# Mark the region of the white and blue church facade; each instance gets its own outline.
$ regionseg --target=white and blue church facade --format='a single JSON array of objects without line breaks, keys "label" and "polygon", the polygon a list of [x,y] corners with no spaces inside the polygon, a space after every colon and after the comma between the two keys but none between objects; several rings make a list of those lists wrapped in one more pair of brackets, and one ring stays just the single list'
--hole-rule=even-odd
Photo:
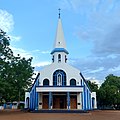
[{"label": "white and blue church facade", "polygon": [[40,110],[47,109],[51,110],[56,109],[63,109],[70,110],[74,109],[79,110],[90,110],[95,109],[97,108],[96,101],[96,93],[91,91],[85,79],[80,71],[67,63],[68,57],[69,52],[67,51],[66,46],[61,19],[59,14],[59,16],[58,23],[55,40],[53,49],[51,52],[52,59],[52,63],[49,65],[45,67],[40,71],[39,72],[30,91],[25,93],[25,108],[28,108],[32,110]]}]

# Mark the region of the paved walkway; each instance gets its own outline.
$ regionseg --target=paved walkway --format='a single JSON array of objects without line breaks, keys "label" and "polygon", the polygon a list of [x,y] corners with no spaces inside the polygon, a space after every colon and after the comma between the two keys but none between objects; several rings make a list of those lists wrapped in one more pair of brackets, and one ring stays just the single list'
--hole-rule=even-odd
[{"label": "paved walkway", "polygon": [[17,110],[16,111],[12,110],[13,111],[9,110],[4,110],[6,111],[0,111],[0,120],[120,120],[120,111],[91,111],[88,113],[32,113],[24,112]]}]

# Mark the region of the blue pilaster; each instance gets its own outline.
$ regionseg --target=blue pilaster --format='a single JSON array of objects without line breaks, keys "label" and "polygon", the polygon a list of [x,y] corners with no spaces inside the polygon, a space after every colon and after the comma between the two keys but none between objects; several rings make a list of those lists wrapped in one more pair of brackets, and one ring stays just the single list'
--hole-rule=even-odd
[{"label": "blue pilaster", "polygon": [[86,110],[86,89],[84,84],[84,110]]},{"label": "blue pilaster", "polygon": [[70,108],[70,92],[67,92],[67,104],[69,110]]},{"label": "blue pilaster", "polygon": [[52,103],[52,94],[53,93],[49,92],[49,109],[51,109]]},{"label": "blue pilaster", "polygon": [[87,110],[89,110],[89,93],[87,88]]},{"label": "blue pilaster", "polygon": [[39,93],[35,92],[35,109],[38,110],[38,94]]},{"label": "blue pilaster", "polygon": [[82,111],[84,108],[84,102],[82,101],[84,101],[83,97],[84,99],[83,93],[82,91],[81,95],[82,107]]},{"label": "blue pilaster", "polygon": [[91,93],[89,93],[89,97],[90,105],[90,111],[92,109],[91,104]]}]

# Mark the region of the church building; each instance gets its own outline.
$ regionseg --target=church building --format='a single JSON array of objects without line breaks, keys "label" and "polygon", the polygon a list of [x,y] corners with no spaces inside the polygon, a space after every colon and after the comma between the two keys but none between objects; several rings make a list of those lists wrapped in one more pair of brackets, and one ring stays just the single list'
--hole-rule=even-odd
[{"label": "church building", "polygon": [[52,51],[51,52],[52,61],[51,64],[45,67],[41,70],[39,72],[30,91],[25,93],[25,108],[28,108],[32,110],[40,110],[47,109],[49,110],[60,109],[73,110],[71,109],[82,110],[90,110],[95,109],[97,108],[96,101],[96,93],[91,91],[84,77],[80,71],[67,63],[68,57],[69,52],[67,50],[64,35],[61,18],[60,17],[60,12],[59,14],[58,23],[57,27],[55,40],[54,43],[54,47]]}]

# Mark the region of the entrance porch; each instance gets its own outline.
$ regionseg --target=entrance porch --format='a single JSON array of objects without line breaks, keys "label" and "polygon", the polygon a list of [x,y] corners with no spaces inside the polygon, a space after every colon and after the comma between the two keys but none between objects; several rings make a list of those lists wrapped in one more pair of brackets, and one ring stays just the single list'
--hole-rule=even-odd
[{"label": "entrance porch", "polygon": [[67,87],[58,86],[60,87],[56,86],[57,87],[52,86],[46,87],[48,86],[41,87],[43,86],[38,86],[40,87],[36,87],[36,91],[38,94],[38,110],[43,109],[47,109],[51,110],[52,109],[77,109],[82,110],[83,108],[83,102],[82,102],[84,98],[82,97],[83,95],[83,87],[79,86],[74,86],[76,87],[66,86]]},{"label": "entrance porch", "polygon": [[52,92],[49,93],[47,92],[43,93],[39,93],[39,109],[78,109],[79,103],[78,105],[79,98],[78,98],[79,96],[77,92],[73,93],[70,93],[66,92],[68,93],[64,92],[66,93]]}]

